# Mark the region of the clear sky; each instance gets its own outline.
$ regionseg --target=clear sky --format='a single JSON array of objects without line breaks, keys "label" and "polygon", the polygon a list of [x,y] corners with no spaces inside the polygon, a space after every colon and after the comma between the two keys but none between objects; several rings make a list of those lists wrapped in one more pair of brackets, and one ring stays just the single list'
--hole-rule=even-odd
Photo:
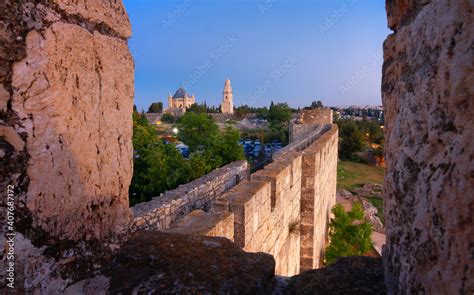
[{"label": "clear sky", "polygon": [[383,41],[390,32],[387,28],[384,1],[378,0],[124,0],[132,25],[133,36],[128,42],[135,61],[135,103],[139,109],[147,109],[150,103],[158,101],[166,102],[169,93],[173,94],[180,85],[184,86],[187,91],[196,95],[196,101],[218,106],[221,100],[225,78],[229,77],[232,83],[235,105],[266,106],[272,100],[276,102],[288,102],[292,107],[305,106],[316,100],[322,100],[325,105],[333,106],[354,105],[381,105],[380,91]]}]

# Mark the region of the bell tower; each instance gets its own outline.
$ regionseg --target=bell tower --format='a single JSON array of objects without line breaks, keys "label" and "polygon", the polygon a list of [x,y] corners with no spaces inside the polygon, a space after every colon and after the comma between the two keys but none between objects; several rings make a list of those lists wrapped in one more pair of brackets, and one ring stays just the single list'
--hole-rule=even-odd
[{"label": "bell tower", "polygon": [[231,84],[229,79],[226,79],[223,94],[223,98],[221,106],[221,112],[223,113],[232,114],[234,113],[233,100],[233,94]]}]

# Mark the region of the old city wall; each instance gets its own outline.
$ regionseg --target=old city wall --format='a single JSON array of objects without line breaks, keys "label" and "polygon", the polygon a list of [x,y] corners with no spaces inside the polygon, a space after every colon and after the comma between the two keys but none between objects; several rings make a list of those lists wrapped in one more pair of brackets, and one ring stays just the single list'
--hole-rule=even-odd
[{"label": "old city wall", "polygon": [[326,124],[333,124],[333,111],[328,108],[317,108],[319,109],[305,110],[302,112],[295,118],[290,122],[289,129],[289,137],[291,142],[299,141],[312,131],[316,126],[320,126]]},{"label": "old city wall", "polygon": [[385,41],[382,89],[385,118],[385,154],[387,166],[385,181],[385,217],[387,232],[387,243],[383,251],[387,286],[390,293],[409,294],[471,294],[474,290],[474,218],[474,145],[473,141],[474,127],[473,115],[474,111],[474,6],[472,1],[387,1],[388,26],[394,31]]},{"label": "old city wall", "polygon": [[302,271],[307,269],[318,268],[322,266],[324,250],[328,242],[328,226],[331,210],[336,202],[335,196],[337,180],[338,144],[338,131],[335,124],[333,128],[325,134],[318,141],[302,152],[303,164],[302,186],[301,201],[301,253],[300,258]]},{"label": "old city wall", "polygon": [[155,197],[151,201],[138,204],[132,207],[133,217],[131,225],[132,229],[159,230],[169,228],[171,223],[187,215],[194,210],[208,211],[210,209],[211,201],[218,197],[242,181],[248,178],[249,169],[247,161],[243,160],[234,162],[213,171],[208,174],[181,186],[173,190],[165,192],[160,196]]},{"label": "old city wall", "polygon": [[307,269],[320,267],[323,250],[326,244],[328,231],[327,227],[331,209],[335,202],[338,135],[337,125],[327,125],[318,129],[300,142],[294,142],[276,156],[271,164],[251,175],[250,180],[240,183],[213,201],[210,212],[194,212],[183,219],[171,225],[170,231],[191,234],[228,237],[247,252],[263,252],[271,254],[276,260],[276,274],[290,276]]}]

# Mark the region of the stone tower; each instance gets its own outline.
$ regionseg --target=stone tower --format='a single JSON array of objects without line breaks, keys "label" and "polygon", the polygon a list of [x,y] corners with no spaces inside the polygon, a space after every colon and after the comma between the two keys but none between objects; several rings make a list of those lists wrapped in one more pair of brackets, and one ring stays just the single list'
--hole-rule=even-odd
[{"label": "stone tower", "polygon": [[221,105],[221,109],[222,113],[232,114],[234,113],[233,100],[233,96],[231,84],[229,79],[226,79],[223,94],[223,100]]}]

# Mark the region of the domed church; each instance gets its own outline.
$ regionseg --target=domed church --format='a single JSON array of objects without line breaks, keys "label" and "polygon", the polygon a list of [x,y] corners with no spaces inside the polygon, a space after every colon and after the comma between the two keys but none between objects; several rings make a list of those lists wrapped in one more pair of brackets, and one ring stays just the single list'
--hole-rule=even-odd
[{"label": "domed church", "polygon": [[183,87],[179,87],[178,89],[173,96],[169,95],[168,98],[168,106],[167,110],[170,111],[178,111],[185,112],[187,108],[194,104],[195,102],[195,98],[194,93],[191,97]]}]

